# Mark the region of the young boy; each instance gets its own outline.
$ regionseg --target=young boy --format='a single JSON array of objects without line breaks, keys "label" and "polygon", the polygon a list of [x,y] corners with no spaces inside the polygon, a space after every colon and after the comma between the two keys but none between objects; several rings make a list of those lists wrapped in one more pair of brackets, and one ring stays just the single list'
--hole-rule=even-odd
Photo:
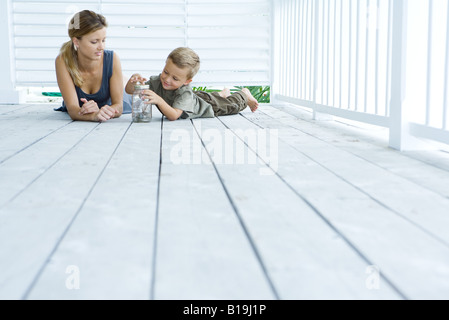
[{"label": "young boy", "polygon": [[193,91],[190,84],[200,68],[200,60],[197,54],[190,48],[180,47],[171,52],[166,61],[166,64],[162,72],[159,76],[151,76],[149,82],[139,74],[134,74],[128,82],[125,89],[128,94],[132,94],[134,90],[134,86],[139,82],[148,84],[150,89],[143,92],[147,97],[150,103],[157,105],[162,114],[171,121],[179,119],[209,118],[219,116],[237,114],[249,106],[252,112],[256,111],[258,107],[258,102],[246,88],[231,95],[230,91],[226,89],[219,93],[209,93],[201,91]]}]

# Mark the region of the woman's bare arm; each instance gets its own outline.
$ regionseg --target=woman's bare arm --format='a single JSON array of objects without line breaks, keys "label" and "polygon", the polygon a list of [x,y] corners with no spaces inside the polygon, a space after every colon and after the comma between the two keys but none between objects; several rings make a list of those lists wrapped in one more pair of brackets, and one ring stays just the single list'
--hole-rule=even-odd
[{"label": "woman's bare arm", "polygon": [[62,58],[58,56],[55,62],[56,73],[58,85],[69,114],[72,120],[77,121],[99,121],[98,116],[98,112],[91,113],[87,114],[80,114],[81,107],[80,107],[77,95],[73,81]]},{"label": "woman's bare arm", "polygon": [[111,101],[112,105],[110,107],[116,110],[115,117],[120,117],[123,112],[123,77],[120,59],[116,53],[114,53],[113,62],[113,74],[110,80],[110,91]]}]

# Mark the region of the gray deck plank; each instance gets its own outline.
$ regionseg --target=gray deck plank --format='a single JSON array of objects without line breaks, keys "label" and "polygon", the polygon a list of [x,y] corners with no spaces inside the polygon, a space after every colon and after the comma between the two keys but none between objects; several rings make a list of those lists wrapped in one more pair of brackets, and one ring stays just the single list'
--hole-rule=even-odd
[{"label": "gray deck plank", "polygon": [[116,125],[101,125],[96,132],[85,139],[23,193],[1,209],[0,214],[0,243],[9,245],[0,247],[0,298],[6,298],[19,299],[24,297],[62,236],[76,215],[112,154],[123,135],[129,126],[129,122],[122,122]]},{"label": "gray deck plank", "polygon": [[[289,107],[262,106],[259,112],[214,119],[168,122],[157,119],[149,124],[131,124],[130,114],[103,124],[72,122],[67,114],[54,112],[51,105],[22,106],[0,108],[0,150],[4,151],[0,163],[0,298],[5,299],[274,299],[447,299],[449,295],[449,251],[447,231],[448,216],[447,168],[444,155],[429,152],[403,153],[388,149],[385,142],[355,128],[343,127],[332,122],[315,122]],[[220,140],[230,134],[244,138],[245,131],[230,133],[224,125],[232,129],[278,129],[278,158],[264,156],[263,145],[254,147],[261,159],[270,160],[271,170],[258,158],[256,163],[219,160],[220,152],[214,149],[214,138]],[[69,265],[79,268],[80,290],[66,288]],[[369,290],[367,282],[373,267],[380,269],[380,290]],[[187,150],[186,163],[178,163],[180,150]],[[146,171],[135,170],[140,160]]]},{"label": "gray deck plank", "polygon": [[[38,281],[31,291],[29,299],[126,299],[149,300],[152,277],[153,251],[160,155],[161,115],[154,115],[152,123],[132,125],[95,186],[69,230],[54,253]],[[69,290],[63,285],[69,276],[66,272],[67,266],[76,266],[79,271],[79,290]],[[130,115],[122,117],[121,121],[130,121]],[[105,125],[116,126],[118,123],[108,123]]]},{"label": "gray deck plank", "polygon": [[410,151],[402,152],[406,155],[413,158],[425,163],[436,168],[439,168],[446,171],[449,171],[449,152],[446,147],[444,150],[438,150],[416,151]]},{"label": "gray deck plank", "polygon": [[[271,299],[275,298],[259,263],[227,197],[212,165],[206,159],[197,161],[204,152],[199,139],[190,121],[164,122],[161,181],[160,190],[160,204],[158,216],[158,237],[156,263],[156,279],[154,293],[154,299],[222,299],[226,300],[257,299]],[[178,153],[178,146],[182,143],[191,144],[184,154]],[[185,156],[185,164],[179,164],[180,156]]]},{"label": "gray deck plank", "polygon": [[98,123],[79,122],[75,122],[63,128],[56,134],[51,135],[31,146],[22,152],[0,164],[0,175],[2,178],[0,181],[0,208],[24,191],[25,189],[54,165],[69,151],[73,148],[98,126]]},{"label": "gray deck plank", "polygon": [[44,138],[56,132],[72,122],[70,118],[66,113],[56,112],[46,106],[38,105],[27,109],[26,113],[10,115],[1,117],[0,134],[3,138],[0,141],[0,164],[30,146]]},{"label": "gray deck plank", "polygon": [[[407,297],[414,299],[436,299],[449,297],[449,249],[447,245],[415,223],[410,222],[414,217],[405,218],[387,207],[380,200],[376,200],[369,196],[362,186],[354,186],[342,170],[352,163],[354,170],[360,173],[359,165],[365,166],[371,163],[360,164],[358,156],[351,160],[340,161],[342,153],[328,145],[324,147],[319,139],[308,135],[302,135],[296,129],[280,124],[278,120],[260,114],[251,120],[263,127],[279,129],[280,139],[280,147],[290,149],[292,155],[289,159],[281,158],[278,172],[282,178],[307,200],[368,259],[375,265],[379,266],[385,276]],[[383,187],[388,186],[389,180],[385,180],[385,175],[371,177],[370,182],[384,182]],[[433,220],[435,228],[438,221],[444,226],[445,216],[437,214]],[[442,207],[434,206],[440,211],[446,209],[444,199],[441,195],[438,202]],[[315,145],[309,139],[315,139]],[[406,186],[410,182],[402,181]],[[417,196],[413,192],[410,197]],[[248,120],[253,116],[248,114]],[[399,189],[404,192],[408,189]]]},{"label": "gray deck plank", "polygon": [[37,105],[20,106],[15,106],[7,112],[3,113],[2,114],[0,110],[0,129],[2,134],[8,134],[8,130],[10,130],[17,127],[26,129],[30,126],[39,126],[40,122],[35,120],[54,119],[62,119],[70,121],[70,118],[67,113],[59,112],[55,112],[52,108],[47,105]]},{"label": "gray deck plank", "polygon": [[[445,191],[435,192],[424,187],[410,179],[406,179],[394,172],[386,164],[387,169],[373,162],[355,155],[350,147],[341,148],[339,144],[335,144],[323,141],[321,137],[316,137],[308,132],[302,132],[301,124],[294,124],[284,119],[277,120],[269,117],[265,119],[272,126],[285,128],[286,123],[292,124],[283,131],[286,131],[282,139],[313,159],[343,179],[347,181],[398,214],[422,227],[449,246],[449,234],[446,229],[449,224],[449,199],[444,195]],[[421,163],[419,167],[415,165],[416,174],[431,180],[437,180],[440,186],[447,184],[439,177],[448,177],[447,172],[433,168]],[[404,161],[406,166],[410,161],[392,150],[386,150],[389,154],[389,163],[394,163],[398,166],[397,162]]]},{"label": "gray deck plank", "polygon": [[0,114],[1,116],[5,116],[13,113],[26,111],[26,109],[30,108],[34,105],[29,104],[31,105],[22,104],[24,105],[0,105]]},{"label": "gray deck plank", "polygon": [[[361,158],[398,175],[449,198],[449,190],[448,186],[449,174],[449,154],[440,151],[432,150],[408,152],[403,152],[395,151],[388,147],[387,143],[382,141],[375,143],[373,139],[368,139],[362,134],[367,133],[367,129],[357,128],[351,129],[350,127],[342,125],[337,125],[333,122],[328,123],[324,122],[315,123],[309,119],[299,108],[285,107],[281,109],[269,107],[265,107],[263,112],[276,119],[280,119],[283,124],[296,128],[300,131],[313,136]],[[431,159],[431,165],[424,160],[427,158]],[[448,167],[444,168],[443,163]],[[422,160],[418,160],[421,156]]]},{"label": "gray deck plank", "polygon": [[[216,165],[220,174],[247,229],[257,247],[281,299],[398,299],[402,298],[387,284],[380,290],[369,290],[366,285],[366,270],[369,265],[304,201],[299,197],[276,175],[265,171],[266,167],[262,160],[252,161],[250,155],[251,151],[245,150],[244,163],[226,163],[219,159]],[[269,132],[260,129],[239,116],[232,116],[209,121],[195,120],[196,127],[200,127],[206,145],[216,139],[221,139],[240,130],[247,138],[253,134],[256,138],[254,148],[270,141]],[[295,153],[284,153],[285,149],[281,149],[278,154],[275,146],[270,145],[265,154],[289,160]],[[228,142],[228,151],[234,146],[237,152],[237,142]],[[222,122],[231,130],[226,129]]]}]

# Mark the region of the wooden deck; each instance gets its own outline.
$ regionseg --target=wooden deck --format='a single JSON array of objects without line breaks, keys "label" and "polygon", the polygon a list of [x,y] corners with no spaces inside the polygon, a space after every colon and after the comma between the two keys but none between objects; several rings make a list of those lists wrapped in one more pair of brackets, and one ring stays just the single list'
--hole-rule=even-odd
[{"label": "wooden deck", "polygon": [[[382,138],[383,131],[374,132],[334,122],[313,122],[307,113],[291,106],[264,106],[256,113],[245,112],[236,116],[188,121],[166,122],[156,112],[150,124],[132,124],[130,114],[104,124],[72,122],[66,114],[52,111],[54,104],[0,106],[0,299],[107,299],[210,300],[387,299],[449,299],[449,153],[434,151],[405,154],[389,149]],[[239,137],[246,141],[243,149]]]}]

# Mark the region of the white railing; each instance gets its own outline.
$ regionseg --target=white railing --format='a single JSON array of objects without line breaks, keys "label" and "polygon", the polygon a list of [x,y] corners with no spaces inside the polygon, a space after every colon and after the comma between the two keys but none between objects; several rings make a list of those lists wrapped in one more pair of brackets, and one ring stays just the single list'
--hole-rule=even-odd
[{"label": "white railing", "polygon": [[415,135],[449,144],[449,122],[448,109],[449,71],[449,2],[445,0],[408,0],[408,20],[407,53],[407,92],[404,107],[411,111],[409,115],[411,132]]},{"label": "white railing", "polygon": [[[411,134],[449,144],[447,103],[449,47],[448,18],[449,11],[448,1],[424,0],[274,0],[274,64],[273,98],[312,108],[315,113],[324,113],[390,128],[392,146],[399,149],[413,148]],[[429,13],[424,18],[423,12]]]}]

